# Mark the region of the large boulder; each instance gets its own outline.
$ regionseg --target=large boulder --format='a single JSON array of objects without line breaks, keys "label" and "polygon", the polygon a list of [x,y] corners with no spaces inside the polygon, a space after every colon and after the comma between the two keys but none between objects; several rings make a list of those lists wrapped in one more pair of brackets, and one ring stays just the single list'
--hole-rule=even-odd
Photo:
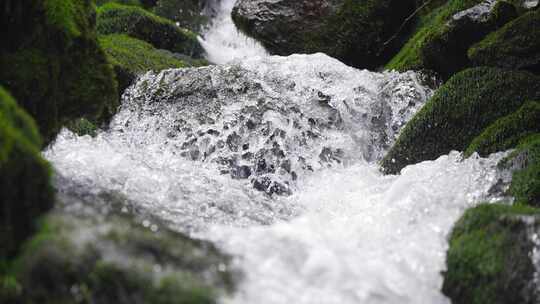
[{"label": "large boulder", "polygon": [[203,48],[199,43],[195,34],[188,30],[179,27],[171,21],[153,14],[139,7],[133,6],[128,6],[115,3],[108,3],[98,8],[97,27],[98,33],[102,35],[117,34],[125,34],[130,36],[147,42],[159,49],[165,49],[174,52],[197,58],[201,58],[203,52]]},{"label": "large boulder", "polygon": [[394,35],[399,33],[404,20],[414,11],[414,1],[405,0],[368,0],[364,1],[344,0],[301,0],[239,0],[233,10],[233,19],[238,27],[244,32],[260,41],[271,53],[281,55],[289,55],[293,53],[306,53],[323,52],[350,65],[365,68],[374,68],[384,63],[393,53],[400,44],[401,39],[395,39]]},{"label": "large boulder", "polygon": [[0,7],[0,26],[5,29],[0,47],[0,82],[7,87],[18,101],[35,119],[46,143],[52,140],[62,125],[74,119],[84,116],[93,121],[98,122],[108,119],[114,112],[118,104],[117,86],[112,68],[97,41],[95,30],[95,10],[91,0],[52,0],[48,1],[32,0],[27,1],[5,0]]},{"label": "large boulder", "polygon": [[496,204],[490,205],[485,204],[468,210],[456,224],[450,238],[450,245],[447,255],[447,270],[444,274],[443,293],[449,297],[453,303],[466,304],[479,304],[483,303],[504,304],[522,303],[527,304],[538,303],[535,279],[535,266],[532,255],[533,251],[537,246],[535,235],[540,232],[540,215],[539,210],[518,205],[512,206]]},{"label": "large boulder", "polygon": [[[8,93],[0,87],[0,202],[1,206],[0,221],[0,265],[8,258],[12,257],[17,251],[24,240],[31,235],[35,228],[37,218],[43,213],[52,208],[53,202],[53,190],[49,183],[50,173],[50,168],[47,162],[40,155],[41,140],[34,122],[16,103]],[[0,266],[0,276],[2,271]]]},{"label": "large boulder", "polygon": [[536,10],[523,15],[497,31],[490,34],[483,40],[475,45],[469,50],[468,55],[472,62],[477,65],[486,65],[514,69],[526,69],[534,72],[540,75],[540,10]]},{"label": "large boulder", "polygon": [[427,160],[432,160],[453,150],[464,151],[474,138],[480,135],[482,131],[497,120],[518,110],[526,101],[540,99],[540,78],[528,72],[516,71],[509,71],[496,68],[479,67],[466,70],[455,75],[440,88],[433,97],[415,116],[405,127],[394,145],[382,161],[382,167],[385,172],[393,174],[398,173],[404,166]]}]

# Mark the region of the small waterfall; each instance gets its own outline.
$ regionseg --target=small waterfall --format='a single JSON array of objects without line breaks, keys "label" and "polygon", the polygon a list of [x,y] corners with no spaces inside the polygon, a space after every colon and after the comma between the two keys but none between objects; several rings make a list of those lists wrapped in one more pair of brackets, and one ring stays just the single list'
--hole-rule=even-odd
[{"label": "small waterfall", "polygon": [[374,72],[357,70],[323,54],[295,55],[287,57],[267,56],[263,48],[237,31],[229,15],[235,0],[222,0],[214,22],[202,40],[210,61],[223,64],[207,67],[149,72],[124,93],[121,107],[108,129],[95,137],[75,135],[65,129],[43,155],[54,165],[59,192],[74,193],[84,198],[122,197],[127,210],[137,209],[139,216],[162,220],[172,228],[212,242],[235,257],[234,266],[244,274],[236,292],[221,302],[239,304],[304,304],[380,304],[446,304],[450,302],[440,292],[449,230],[464,210],[481,202],[498,199],[492,188],[501,178],[496,164],[505,154],[495,154],[488,158],[472,157],[464,160],[458,152],[405,168],[400,176],[385,176],[379,172],[377,163],[395,140],[400,130],[434,92],[422,84],[422,76],[416,73]]},{"label": "small waterfall", "polygon": [[213,63],[220,64],[231,62],[232,60],[253,57],[258,57],[267,56],[265,49],[255,40],[246,36],[236,28],[231,17],[231,13],[236,0],[222,0],[220,1],[215,1],[209,4],[212,8],[212,12],[215,16],[209,27],[203,35],[203,38],[199,38],[200,44],[205,48],[208,60]]}]

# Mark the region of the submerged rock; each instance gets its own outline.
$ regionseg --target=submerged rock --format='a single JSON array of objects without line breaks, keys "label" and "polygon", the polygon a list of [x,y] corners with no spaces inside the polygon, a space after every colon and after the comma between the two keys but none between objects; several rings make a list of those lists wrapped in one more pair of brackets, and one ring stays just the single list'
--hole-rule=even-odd
[{"label": "submerged rock", "polygon": [[289,194],[298,175],[358,158],[371,160],[380,158],[383,150],[393,142],[399,129],[421,106],[431,94],[430,90],[420,86],[418,76],[413,73],[399,74],[395,73],[379,74],[350,68],[322,54],[307,56],[278,57],[259,60],[248,60],[240,64],[207,67],[195,69],[167,70],[160,73],[150,73],[141,78],[134,87],[126,92],[123,110],[115,119],[112,128],[124,136],[133,137],[129,141],[136,145],[154,145],[163,151],[169,151],[189,159],[216,164],[221,172],[239,179],[249,179],[257,189],[273,194]]},{"label": "submerged rock", "polygon": [[0,87],[0,202],[1,206],[0,221],[0,267],[0,276],[2,275],[5,259],[13,257],[20,247],[23,241],[34,232],[38,218],[44,213],[51,209],[53,204],[53,191],[49,181],[50,175],[50,167],[40,154],[41,139],[34,122],[16,103],[6,91]]},{"label": "submerged rock", "polygon": [[45,143],[51,141],[63,125],[84,116],[91,121],[99,123],[110,118],[115,111],[118,104],[118,93],[113,71],[97,41],[95,29],[95,10],[92,1],[88,0],[77,1],[73,0],[29,1],[5,0],[0,7],[0,26],[6,30],[0,45],[0,81],[14,96],[22,107],[35,118]]},{"label": "submerged rock", "polygon": [[497,120],[518,110],[526,101],[540,99],[540,78],[528,72],[510,71],[494,68],[481,67],[466,70],[455,75],[444,85],[439,89],[433,97],[403,129],[397,141],[382,161],[382,166],[386,173],[398,173],[404,166],[427,160],[432,160],[453,150],[463,151],[467,148],[471,141]]},{"label": "submerged rock", "polygon": [[537,286],[537,274],[540,264],[538,253],[540,246],[538,235],[540,231],[540,215],[538,210],[527,207],[493,204],[495,205],[481,205],[475,208],[468,210],[456,224],[450,238],[450,245],[447,255],[447,270],[444,275],[443,293],[449,297],[453,303],[489,303],[502,304],[525,303],[529,304],[538,303]]},{"label": "submerged rock", "polygon": [[233,13],[233,19],[238,27],[247,34],[259,40],[271,53],[281,55],[289,55],[295,53],[306,53],[323,52],[353,66],[365,68],[374,68],[386,61],[400,45],[400,27],[405,19],[414,11],[414,1],[406,0],[361,1],[341,0],[320,0],[316,1],[280,0],[241,0],[236,3]]}]

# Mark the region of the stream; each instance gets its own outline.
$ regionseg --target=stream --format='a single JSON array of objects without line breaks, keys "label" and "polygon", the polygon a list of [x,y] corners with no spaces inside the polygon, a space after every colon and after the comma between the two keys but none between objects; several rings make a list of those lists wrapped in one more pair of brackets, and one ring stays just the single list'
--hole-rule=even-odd
[{"label": "stream", "polygon": [[398,136],[400,130],[433,94],[433,89],[425,85],[425,76],[412,72],[373,72],[355,69],[323,54],[297,54],[286,57],[269,56],[261,46],[237,31],[229,15],[235,0],[220,1],[214,21],[201,41],[213,66],[146,73],[124,93],[121,107],[108,128],[94,137],[76,135],[64,129],[55,142],[43,153],[55,168],[58,190],[96,196],[100,192],[117,192],[149,218],[143,225],[152,227],[151,218],[158,218],[174,229],[211,242],[234,257],[232,266],[242,273],[236,292],[221,299],[221,303],[270,304],[345,304],[362,303],[427,304],[450,303],[441,290],[448,236],[453,224],[465,210],[481,202],[498,200],[497,185],[502,177],[496,166],[503,153],[484,158],[475,156],[465,159],[455,151],[438,159],[406,167],[399,176],[382,175],[377,164]]}]

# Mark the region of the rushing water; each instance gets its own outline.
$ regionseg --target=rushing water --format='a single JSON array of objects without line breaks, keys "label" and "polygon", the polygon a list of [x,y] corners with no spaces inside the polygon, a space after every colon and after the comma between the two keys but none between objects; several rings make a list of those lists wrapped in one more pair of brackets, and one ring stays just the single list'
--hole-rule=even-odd
[{"label": "rushing water", "polygon": [[[501,177],[496,167],[501,153],[486,159],[475,157],[463,160],[458,152],[405,168],[399,176],[385,176],[380,173],[377,164],[404,125],[432,94],[432,90],[422,85],[422,77],[414,73],[377,73],[351,68],[325,55],[258,56],[265,53],[241,36],[227,36],[236,31],[227,14],[234,1],[221,1],[222,10],[204,42],[211,61],[220,62],[243,58],[224,65],[147,73],[124,94],[121,108],[108,129],[94,138],[74,135],[65,129],[45,154],[57,171],[59,190],[97,196],[101,193],[117,193],[150,218],[159,218],[175,229],[212,241],[235,258],[234,266],[245,274],[235,293],[221,300],[225,303],[307,303],[311,304],[384,303],[449,303],[440,292],[448,232],[465,209],[483,201],[495,199],[494,186]],[[218,58],[217,47],[229,39],[232,47],[223,49],[224,57]]]},{"label": "rushing water", "polygon": [[215,16],[208,30],[204,33],[204,38],[198,39],[205,49],[207,54],[207,59],[211,62],[219,64],[227,63],[236,59],[242,59],[259,56],[267,56],[265,49],[255,40],[246,36],[237,29],[233,22],[231,15],[235,0],[220,0],[210,2],[210,5],[215,6],[212,10],[215,12]]}]

